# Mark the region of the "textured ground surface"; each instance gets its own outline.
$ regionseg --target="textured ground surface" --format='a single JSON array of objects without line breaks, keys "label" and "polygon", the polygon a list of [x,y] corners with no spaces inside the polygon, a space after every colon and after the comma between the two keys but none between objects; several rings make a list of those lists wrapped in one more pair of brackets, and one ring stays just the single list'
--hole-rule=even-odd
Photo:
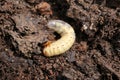
[{"label": "textured ground surface", "polygon": [[[0,80],[120,80],[120,0],[0,0]],[[45,57],[42,52],[43,48],[42,44],[49,40],[52,41],[59,37],[54,31],[47,29],[46,23],[52,19],[58,19],[63,20],[67,22],[72,25],[75,31],[76,35],[76,40],[74,44],[71,49],[62,55],[49,58]]]}]

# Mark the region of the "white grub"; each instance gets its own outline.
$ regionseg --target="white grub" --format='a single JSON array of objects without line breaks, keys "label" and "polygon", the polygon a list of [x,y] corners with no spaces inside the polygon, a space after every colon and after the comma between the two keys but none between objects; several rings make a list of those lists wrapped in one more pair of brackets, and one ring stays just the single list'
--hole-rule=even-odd
[{"label": "white grub", "polygon": [[43,50],[44,55],[48,57],[59,55],[65,52],[70,49],[73,44],[75,40],[75,33],[72,27],[70,27],[72,26],[67,23],[61,20],[50,20],[47,25],[48,25],[48,28],[52,29],[57,32],[57,33],[61,35],[61,38],[54,42],[45,47]]}]

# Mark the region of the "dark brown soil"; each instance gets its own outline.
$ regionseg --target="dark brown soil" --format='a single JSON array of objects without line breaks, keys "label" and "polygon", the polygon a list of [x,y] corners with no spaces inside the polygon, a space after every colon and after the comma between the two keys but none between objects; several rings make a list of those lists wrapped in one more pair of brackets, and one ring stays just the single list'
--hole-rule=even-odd
[{"label": "dark brown soil", "polygon": [[[120,80],[120,0],[0,0],[0,80]],[[67,22],[72,25],[75,31],[76,35],[76,40],[74,44],[70,50],[65,53],[61,55],[49,58],[45,57],[42,52],[43,48],[43,44],[47,41],[56,40],[59,36],[53,31],[48,29],[46,23],[52,19],[59,19]]]}]

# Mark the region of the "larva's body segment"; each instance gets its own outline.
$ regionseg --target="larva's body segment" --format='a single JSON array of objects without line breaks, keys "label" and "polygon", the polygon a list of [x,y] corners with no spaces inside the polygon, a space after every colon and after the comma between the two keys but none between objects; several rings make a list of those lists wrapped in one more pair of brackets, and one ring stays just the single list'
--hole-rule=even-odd
[{"label": "larva's body segment", "polygon": [[61,38],[47,46],[43,49],[43,52],[45,56],[49,57],[62,54],[63,53],[69,49],[70,49],[70,48],[73,44],[75,40],[75,33],[72,27],[67,23],[63,21],[59,20],[52,20],[48,22],[48,28],[52,29],[61,35]]}]

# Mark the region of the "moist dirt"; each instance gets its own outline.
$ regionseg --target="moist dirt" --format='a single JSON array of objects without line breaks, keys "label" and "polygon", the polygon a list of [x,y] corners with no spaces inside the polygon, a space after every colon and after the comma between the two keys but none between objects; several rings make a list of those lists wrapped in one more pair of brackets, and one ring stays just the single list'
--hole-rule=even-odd
[{"label": "moist dirt", "polygon": [[[120,0],[0,0],[0,80],[120,80]],[[44,47],[45,42],[50,41],[54,41],[60,38],[60,35],[53,31],[47,28],[47,22],[53,19],[57,19],[65,21],[71,25],[74,28],[76,36],[76,40],[72,47],[67,51],[61,55],[48,58],[49,57],[45,57],[42,51]]]}]

